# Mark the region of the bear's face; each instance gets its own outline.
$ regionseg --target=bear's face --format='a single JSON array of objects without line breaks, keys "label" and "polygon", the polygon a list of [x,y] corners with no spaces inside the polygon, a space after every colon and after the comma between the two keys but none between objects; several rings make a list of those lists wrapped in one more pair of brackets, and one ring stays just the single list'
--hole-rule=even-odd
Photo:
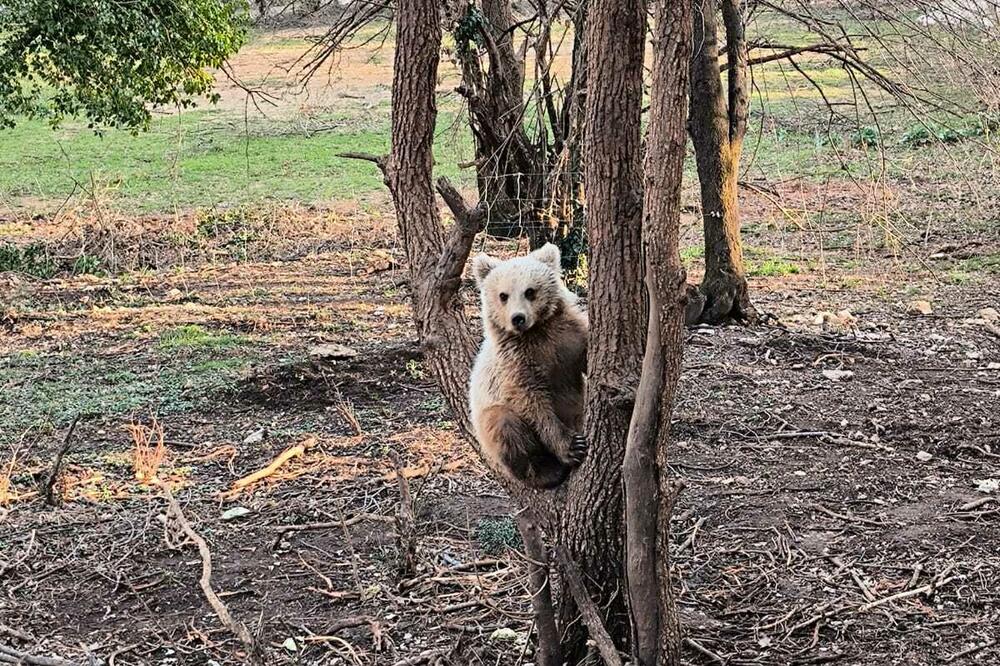
[{"label": "bear's face", "polygon": [[480,289],[484,323],[498,332],[520,335],[541,324],[562,308],[573,298],[561,281],[560,270],[560,253],[558,247],[552,244],[548,244],[526,256],[503,261],[481,253],[473,261],[473,272]]}]

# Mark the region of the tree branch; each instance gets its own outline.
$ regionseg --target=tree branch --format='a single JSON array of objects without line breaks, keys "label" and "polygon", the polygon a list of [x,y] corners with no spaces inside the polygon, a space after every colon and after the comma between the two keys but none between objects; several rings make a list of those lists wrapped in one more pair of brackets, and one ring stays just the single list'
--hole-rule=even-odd
[{"label": "tree branch", "polygon": [[63,458],[70,448],[72,436],[80,419],[80,414],[77,414],[73,420],[66,434],[62,445],[56,455],[49,475],[46,480],[44,488],[44,496],[46,504],[50,506],[58,506],[58,502],[54,492],[55,486],[59,473]]},{"label": "tree branch", "polygon": [[621,657],[602,619],[600,611],[588,592],[579,567],[562,544],[556,546],[556,551],[563,579],[578,607],[583,621],[589,631],[590,635],[607,666],[624,666]]},{"label": "tree branch", "polygon": [[374,154],[361,152],[343,152],[336,155],[341,158],[373,162],[384,174],[389,156],[383,155],[379,156]]},{"label": "tree branch", "polygon": [[539,666],[560,666],[563,662],[559,633],[556,622],[551,590],[548,554],[534,516],[526,509],[517,515],[518,528],[522,538],[529,569],[529,579],[535,625],[538,635],[538,644],[536,652],[536,659]]},{"label": "tree branch", "polygon": [[722,0],[722,16],[727,38],[727,49],[726,54],[729,68],[728,87],[729,133],[730,141],[736,144],[741,143],[746,132],[749,109],[749,95],[747,79],[748,67],[748,57],[742,3],[738,0]]}]

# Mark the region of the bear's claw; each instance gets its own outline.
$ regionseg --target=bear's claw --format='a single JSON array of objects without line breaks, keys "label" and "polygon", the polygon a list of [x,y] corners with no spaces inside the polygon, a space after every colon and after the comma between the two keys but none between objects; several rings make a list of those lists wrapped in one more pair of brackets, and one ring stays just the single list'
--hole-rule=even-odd
[{"label": "bear's claw", "polygon": [[584,435],[577,434],[572,436],[569,449],[568,456],[570,464],[577,466],[582,463],[587,453],[587,442]]}]

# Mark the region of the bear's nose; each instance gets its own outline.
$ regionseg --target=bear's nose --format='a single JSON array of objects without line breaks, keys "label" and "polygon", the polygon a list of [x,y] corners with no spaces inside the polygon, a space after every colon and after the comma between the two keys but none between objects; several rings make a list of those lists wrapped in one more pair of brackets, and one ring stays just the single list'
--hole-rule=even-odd
[{"label": "bear's nose", "polygon": [[524,327],[526,320],[525,316],[522,314],[516,314],[512,316],[512,323],[514,327],[520,330]]}]

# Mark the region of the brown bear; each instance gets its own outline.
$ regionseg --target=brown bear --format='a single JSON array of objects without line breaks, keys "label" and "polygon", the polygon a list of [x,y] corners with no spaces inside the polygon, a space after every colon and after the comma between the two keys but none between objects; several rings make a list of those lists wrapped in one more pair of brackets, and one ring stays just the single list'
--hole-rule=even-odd
[{"label": "brown bear", "polygon": [[472,423],[483,453],[512,478],[534,488],[550,489],[560,485],[583,459],[587,448],[581,432],[583,424],[588,322],[575,297],[565,286],[560,275],[560,251],[554,244],[548,244],[526,256],[503,261],[480,253],[473,261],[473,272],[479,288],[485,337],[470,376],[470,407]]}]

